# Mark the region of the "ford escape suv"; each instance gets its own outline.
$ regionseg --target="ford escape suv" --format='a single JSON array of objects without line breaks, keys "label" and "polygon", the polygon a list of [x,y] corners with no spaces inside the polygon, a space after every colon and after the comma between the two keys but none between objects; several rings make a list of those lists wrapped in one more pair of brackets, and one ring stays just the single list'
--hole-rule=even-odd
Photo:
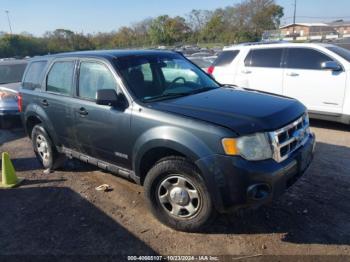
[{"label": "ford escape suv", "polygon": [[34,58],[27,67],[20,92],[22,117],[26,131],[32,140],[35,153],[45,168],[50,169],[58,168],[66,157],[78,159],[133,180],[144,186],[146,198],[152,212],[161,222],[178,230],[195,231],[207,224],[216,212],[224,212],[263,204],[280,195],[302,175],[312,160],[315,139],[309,128],[309,122],[305,107],[298,100],[274,95],[247,91],[221,86],[200,69],[180,54],[166,51],[125,51],[94,51],[70,53]]},{"label": "ford escape suv", "polygon": [[350,51],[341,47],[330,44],[302,43],[285,43],[287,42],[263,43],[251,43],[232,46],[224,48],[224,50],[214,63],[207,71],[215,77],[219,83],[234,85],[244,88],[248,88],[282,95],[295,98],[302,102],[308,108],[310,117],[326,120],[350,124]]}]

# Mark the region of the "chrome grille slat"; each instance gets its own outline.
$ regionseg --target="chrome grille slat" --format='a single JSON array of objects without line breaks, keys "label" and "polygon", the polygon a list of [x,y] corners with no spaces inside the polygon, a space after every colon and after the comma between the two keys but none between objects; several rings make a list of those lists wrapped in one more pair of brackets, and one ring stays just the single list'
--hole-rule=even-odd
[{"label": "chrome grille slat", "polygon": [[291,154],[306,142],[310,132],[309,129],[309,122],[307,114],[305,114],[295,121],[275,131],[270,132],[269,134],[271,141],[273,149],[273,157],[277,162],[281,162],[288,158],[290,154]]},{"label": "chrome grille slat", "polygon": [[297,139],[293,137],[293,138],[290,139],[284,142],[277,147],[281,148],[285,146],[290,144],[296,140]]}]

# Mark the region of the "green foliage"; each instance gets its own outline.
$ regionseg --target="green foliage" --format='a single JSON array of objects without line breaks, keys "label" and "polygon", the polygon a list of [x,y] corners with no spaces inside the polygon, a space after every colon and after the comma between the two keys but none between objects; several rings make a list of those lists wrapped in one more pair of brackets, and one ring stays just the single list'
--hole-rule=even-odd
[{"label": "green foliage", "polygon": [[221,9],[217,9],[213,11],[203,10],[192,10],[185,18],[180,16],[172,17],[165,15],[159,16],[155,18],[148,18],[138,23],[128,27],[123,27],[116,31],[108,33],[85,34],[73,32],[65,29],[56,29],[55,31],[45,33],[43,37],[34,37],[26,32],[19,35],[13,35],[5,34],[0,37],[0,57],[27,56],[41,55],[45,54],[81,50],[145,47],[164,45],[169,45],[189,43],[217,43],[226,44],[250,41],[257,41],[265,30],[269,30],[278,28],[280,24],[280,20],[283,15],[283,8],[276,4],[274,0],[244,0],[241,3]]},{"label": "green foliage", "polygon": [[172,18],[167,15],[163,15],[158,17],[152,21],[149,32],[150,39],[153,44],[162,44],[171,45],[177,42],[186,40],[187,36],[190,32],[190,28],[188,27],[184,18],[178,16],[174,18]]}]

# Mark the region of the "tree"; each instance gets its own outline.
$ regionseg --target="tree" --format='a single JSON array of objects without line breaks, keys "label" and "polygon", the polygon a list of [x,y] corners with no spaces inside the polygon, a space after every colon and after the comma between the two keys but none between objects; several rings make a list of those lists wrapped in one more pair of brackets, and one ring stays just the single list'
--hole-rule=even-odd
[{"label": "tree", "polygon": [[134,46],[135,40],[135,34],[134,30],[128,27],[122,27],[115,35],[112,40],[114,46],[118,48],[130,47]]},{"label": "tree", "polygon": [[237,25],[240,27],[240,31],[244,31],[248,32],[253,33],[255,40],[259,39],[265,30],[277,29],[280,24],[280,20],[283,15],[283,7],[276,5],[274,0],[247,0],[235,6],[236,12]]},{"label": "tree", "polygon": [[188,23],[190,27],[193,32],[198,32],[202,30],[204,30],[203,29],[210,19],[212,15],[212,12],[207,10],[205,10],[193,9],[187,16]]},{"label": "tree", "polygon": [[167,15],[163,15],[158,17],[152,21],[149,31],[150,38],[153,44],[165,44],[169,45],[180,41],[185,40],[190,30],[186,23],[184,18],[178,16],[174,18],[172,18]]}]

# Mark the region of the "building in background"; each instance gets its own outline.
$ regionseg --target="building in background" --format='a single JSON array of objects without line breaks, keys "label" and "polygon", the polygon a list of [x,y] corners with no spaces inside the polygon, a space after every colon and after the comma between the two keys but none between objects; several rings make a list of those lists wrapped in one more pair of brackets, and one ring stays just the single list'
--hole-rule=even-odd
[{"label": "building in background", "polygon": [[343,35],[348,35],[349,38],[350,36],[350,21],[346,21],[341,20],[337,21],[328,24],[336,30],[338,34]]},{"label": "building in background", "polygon": [[327,24],[323,23],[297,23],[293,24],[290,24],[280,27],[281,34],[287,37],[306,37],[314,35],[319,35],[331,33],[336,33],[336,30],[331,26]]},{"label": "building in background", "polygon": [[312,41],[329,40],[342,38],[346,38],[350,37],[350,21],[339,20],[334,22],[326,23],[294,23],[285,25],[280,27],[279,30],[266,31],[263,35],[263,40],[294,40],[305,41],[309,40]]}]

